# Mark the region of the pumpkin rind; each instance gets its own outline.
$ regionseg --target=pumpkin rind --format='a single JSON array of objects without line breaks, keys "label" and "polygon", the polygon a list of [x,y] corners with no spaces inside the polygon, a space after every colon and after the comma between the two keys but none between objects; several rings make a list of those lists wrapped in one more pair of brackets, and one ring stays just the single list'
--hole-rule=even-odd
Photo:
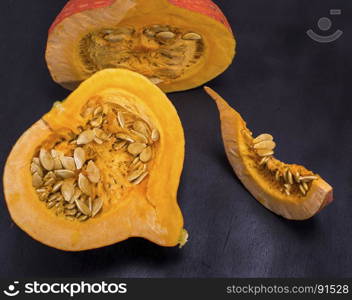
[{"label": "pumpkin rind", "polygon": [[[333,190],[331,186],[318,175],[314,174],[318,179],[312,181],[310,189],[305,196],[295,194],[287,195],[278,189],[273,185],[274,179],[270,180],[263,177],[263,172],[253,159],[252,152],[249,145],[253,140],[251,133],[247,128],[246,123],[238,112],[229,106],[227,102],[212,89],[205,87],[206,92],[214,99],[219,110],[220,115],[222,136],[227,157],[234,171],[243,184],[256,199],[264,206],[273,212],[288,219],[297,220],[302,220],[310,218],[320,211],[326,206],[333,201]],[[296,165],[286,165],[291,168],[306,170],[304,167]],[[272,158],[275,163],[283,164],[274,158]],[[276,175],[272,174],[271,179]]]},{"label": "pumpkin rind", "polygon": [[[127,70],[108,69],[97,73],[85,82],[64,101],[56,103],[51,111],[45,115],[22,135],[13,148],[7,160],[4,173],[4,190],[6,202],[13,221],[33,238],[49,246],[68,251],[78,251],[97,248],[119,242],[132,237],[142,237],[162,246],[176,246],[183,233],[183,218],[177,203],[177,192],[184,159],[184,136],[182,126],[175,109],[165,95],[154,85],[141,75]],[[85,222],[72,222],[57,216],[49,210],[43,204],[32,186],[30,167],[32,158],[42,144],[53,135],[62,136],[62,132],[67,129],[74,131],[83,124],[83,120],[79,113],[88,100],[97,95],[101,95],[106,101],[119,103],[124,100],[126,104],[136,106],[140,111],[149,115],[157,125],[160,132],[160,138],[157,152],[148,179],[144,183],[130,189],[123,199],[113,205],[105,202],[103,212]],[[171,147],[173,156],[168,152]]]},{"label": "pumpkin rind", "polygon": [[[73,89],[77,87],[79,83],[89,77],[96,68],[103,68],[106,64],[95,66],[92,71],[88,70],[80,55],[79,42],[90,32],[94,32],[100,28],[106,28],[120,26],[133,26],[140,28],[149,24],[165,24],[188,31],[195,31],[203,37],[204,49],[201,56],[194,63],[187,57],[181,73],[177,73],[176,78],[171,77],[161,82],[155,82],[165,92],[181,91],[196,87],[214,78],[223,72],[231,63],[235,54],[235,40],[228,22],[220,10],[212,1],[206,0],[189,1],[185,0],[151,0],[147,1],[141,0],[122,0],[118,1],[110,0],[95,1],[85,0],[72,0],[67,3],[50,28],[46,52],[46,58],[49,70],[54,80],[66,88]],[[153,79],[149,66],[144,62],[138,67],[129,66],[129,69],[140,73]]]}]

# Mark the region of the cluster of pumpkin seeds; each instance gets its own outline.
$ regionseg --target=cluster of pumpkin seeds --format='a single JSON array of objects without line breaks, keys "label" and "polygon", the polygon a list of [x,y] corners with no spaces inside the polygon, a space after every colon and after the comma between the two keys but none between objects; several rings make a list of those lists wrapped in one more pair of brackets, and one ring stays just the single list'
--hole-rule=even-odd
[{"label": "cluster of pumpkin seeds", "polygon": [[204,44],[202,36],[194,32],[185,31],[166,25],[155,24],[138,29],[131,27],[108,28],[87,34],[80,42],[79,49],[82,62],[88,72],[93,73],[106,68],[126,68],[135,71],[144,75],[156,84],[169,81],[180,77],[188,68],[197,63],[204,53]]},{"label": "cluster of pumpkin seeds", "polygon": [[[307,175],[303,176],[297,171],[293,171],[291,167],[287,164],[283,169],[282,167],[283,163],[277,164],[273,164],[274,158],[274,150],[276,146],[275,142],[273,140],[273,136],[269,134],[262,134],[253,139],[253,143],[252,147],[259,157],[259,166],[265,167],[275,175],[275,180],[283,186],[281,190],[283,192],[287,195],[290,195],[295,189],[299,191],[303,196],[306,195],[309,190],[312,181],[318,179],[318,177],[313,175]],[[276,163],[278,161],[275,159]]]},{"label": "cluster of pumpkin seeds", "polygon": [[[133,185],[138,185],[149,175],[148,164],[153,156],[153,147],[160,138],[159,131],[144,120],[133,113],[125,110],[119,106],[110,103],[105,105],[96,104],[86,107],[82,114],[87,121],[85,126],[80,127],[77,134],[72,132],[65,138],[58,142],[50,149],[42,147],[38,155],[33,158],[31,164],[32,184],[38,194],[39,199],[46,203],[48,209],[54,209],[57,215],[64,215],[67,219],[83,221],[95,217],[103,208],[103,199],[97,195],[98,185],[104,185],[106,191],[111,187],[103,184],[102,174],[96,163],[97,157],[97,149],[101,148],[116,152],[116,155],[127,154],[127,160],[128,170],[125,176],[126,181]],[[63,144],[65,151],[58,150]]]},{"label": "cluster of pumpkin seeds", "polygon": [[53,149],[49,150],[41,148],[39,152],[39,156],[32,159],[31,167],[32,177],[32,183],[38,194],[40,200],[46,202],[48,209],[54,209],[57,215],[63,214],[69,219],[77,219],[80,221],[85,221],[90,217],[94,217],[99,213],[102,208],[103,202],[101,198],[95,197],[92,192],[94,185],[100,181],[100,171],[92,159],[87,162],[85,150],[81,147],[74,148],[74,156],[65,156],[63,152]]}]

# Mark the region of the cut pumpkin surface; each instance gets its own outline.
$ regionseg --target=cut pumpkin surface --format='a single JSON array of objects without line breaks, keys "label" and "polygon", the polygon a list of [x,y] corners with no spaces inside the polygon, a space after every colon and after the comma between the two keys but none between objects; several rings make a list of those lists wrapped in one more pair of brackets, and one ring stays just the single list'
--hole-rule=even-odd
[{"label": "cut pumpkin surface", "polygon": [[302,220],[310,218],[330,203],[333,199],[333,188],[318,175],[300,165],[283,163],[274,157],[275,142],[270,134],[262,134],[257,137],[253,137],[251,132],[247,127],[246,123],[238,112],[229,106],[227,102],[212,89],[205,87],[205,90],[215,101],[220,113],[222,136],[227,156],[230,163],[239,179],[249,191],[260,203],[273,212],[285,218],[295,220]]},{"label": "cut pumpkin surface", "polygon": [[219,8],[211,0],[70,0],[56,19],[49,31],[46,53],[48,67],[53,78],[56,82],[69,89],[74,89],[81,82],[99,70],[107,68],[125,68],[144,75],[166,92],[185,90],[196,87],[212,79],[222,73],[231,63],[235,54],[235,40],[229,24]]},{"label": "cut pumpkin surface", "polygon": [[176,110],[163,92],[142,75],[124,69],[108,69],[97,73],[83,83],[65,101],[56,103],[51,111],[45,115],[22,135],[13,148],[6,163],[4,175],[4,191],[8,208],[15,223],[35,239],[49,246],[64,250],[75,251],[97,248],[119,242],[130,237],[142,237],[162,246],[175,246],[186,242],[187,234],[183,227],[183,218],[177,203],[177,192],[184,161],[184,136],[183,129]]}]

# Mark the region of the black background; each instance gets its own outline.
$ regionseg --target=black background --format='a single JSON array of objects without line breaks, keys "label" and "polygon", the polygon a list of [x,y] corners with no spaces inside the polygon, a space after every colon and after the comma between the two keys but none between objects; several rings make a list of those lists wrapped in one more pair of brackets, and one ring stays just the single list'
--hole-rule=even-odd
[{"label": "black background", "polygon": [[[224,10],[235,32],[238,44],[236,60],[226,72],[208,84],[224,96],[244,117],[255,134],[266,132],[272,133],[278,145],[276,156],[284,161],[300,163],[317,172],[334,186],[335,202],[314,218],[301,222],[287,221],[266,210],[248,193],[234,175],[225,157],[221,140],[218,115],[215,105],[200,88],[169,95],[182,119],[186,136],[186,159],[178,199],[185,217],[185,225],[190,234],[190,241],[183,249],[159,247],[142,239],[133,239],[101,249],[79,253],[67,253],[47,247],[33,240],[12,223],[4,202],[0,201],[0,277],[46,276],[174,277],[352,277],[352,271],[352,172],[351,167],[352,139],[351,62],[352,44],[351,1],[247,0],[217,0],[217,4]],[[44,60],[44,53],[48,28],[66,0],[0,0],[0,58],[1,62],[0,81],[0,162],[2,167],[12,146],[25,130],[51,108],[54,101],[64,99],[70,93],[51,81]],[[328,16],[330,7],[343,9],[343,15],[332,17],[333,27],[328,33],[341,29],[345,34],[333,44],[320,44],[309,39],[305,33],[310,28],[321,34],[316,24],[319,17]]]}]

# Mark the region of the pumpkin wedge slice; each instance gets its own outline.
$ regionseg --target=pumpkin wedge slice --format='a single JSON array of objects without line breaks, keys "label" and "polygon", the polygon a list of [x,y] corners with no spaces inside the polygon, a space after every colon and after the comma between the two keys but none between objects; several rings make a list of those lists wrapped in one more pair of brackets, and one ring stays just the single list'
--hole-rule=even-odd
[{"label": "pumpkin wedge slice", "polygon": [[288,219],[297,220],[302,220],[310,218],[330,203],[333,199],[333,190],[331,186],[318,175],[299,165],[283,163],[274,157],[275,142],[270,134],[262,134],[257,137],[253,137],[251,131],[247,128],[246,123],[238,112],[229,106],[227,102],[214,91],[206,86],[205,90],[215,101],[220,113],[222,136],[227,156],[229,161],[238,177],[251,194],[263,205],[271,211]]},{"label": "pumpkin wedge slice", "polygon": [[68,251],[77,251],[101,247],[122,241],[130,237],[142,237],[162,246],[174,246],[185,242],[188,236],[183,229],[183,218],[177,203],[177,192],[184,159],[184,135],[182,126],[175,108],[162,91],[142,75],[124,69],[107,69],[97,73],[78,87],[65,101],[55,103],[53,108],[22,135],[13,148],[6,163],[4,175],[4,189],[7,205],[13,221],[33,238],[49,246]]},{"label": "pumpkin wedge slice", "polygon": [[69,0],[54,22],[49,31],[46,53],[46,60],[52,77],[56,82],[69,89],[74,89],[81,82],[99,70],[107,68],[125,68],[144,75],[166,92],[185,90],[196,87],[212,79],[222,73],[231,63],[235,54],[235,40],[229,24],[219,8],[211,0]]}]

